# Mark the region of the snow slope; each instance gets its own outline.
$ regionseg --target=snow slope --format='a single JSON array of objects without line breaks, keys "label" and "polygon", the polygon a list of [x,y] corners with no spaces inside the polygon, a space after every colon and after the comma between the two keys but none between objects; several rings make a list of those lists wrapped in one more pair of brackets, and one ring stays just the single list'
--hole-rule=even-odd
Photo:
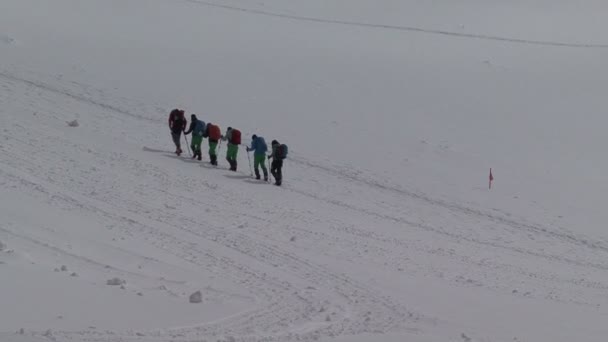
[{"label": "snow slope", "polygon": [[[413,1],[180,1],[176,0],[78,1],[3,0],[0,10],[0,227],[0,337],[2,341],[354,341],[604,341],[607,332],[608,238],[604,205],[606,163],[602,85],[606,82],[603,2],[586,2],[575,11],[566,3]],[[174,156],[166,125],[167,112],[180,106],[208,121],[289,143],[291,155],[285,166],[285,186],[279,189],[250,179],[245,152],[241,151],[239,174]],[[487,171],[493,166],[497,180],[493,191],[487,191]],[[203,294],[202,304],[188,304],[188,297],[197,290]],[[107,285],[115,277],[124,285]],[[79,128],[66,125],[78,119]]]}]

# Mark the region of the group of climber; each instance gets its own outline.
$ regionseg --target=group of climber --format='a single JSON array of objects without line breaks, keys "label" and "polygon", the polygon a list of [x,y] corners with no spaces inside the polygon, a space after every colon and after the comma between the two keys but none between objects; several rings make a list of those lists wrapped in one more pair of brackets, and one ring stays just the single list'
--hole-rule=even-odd
[{"label": "group of climber", "polygon": [[[192,114],[189,128],[186,130],[188,123],[183,110],[175,109],[170,113],[168,122],[173,141],[176,147],[175,153],[179,156],[183,153],[181,146],[181,134],[188,135],[192,135],[190,146],[192,150],[192,159],[202,160],[201,144],[204,138],[208,138],[209,149],[208,153],[211,164],[217,166],[217,153],[218,145],[222,141],[227,141],[227,148],[226,159],[230,165],[230,170],[236,172],[237,170],[237,159],[239,146],[241,143],[241,132],[229,126],[223,136],[219,126],[211,123],[207,123],[197,118],[195,114]],[[251,145],[246,147],[247,152],[253,151],[254,157],[254,168],[256,179],[261,180],[259,168],[263,171],[264,180],[268,182],[268,170],[265,164],[267,157],[272,160],[270,171],[275,180],[275,185],[280,186],[282,183],[282,171],[283,161],[286,157],[288,152],[287,146],[278,142],[277,140],[273,140],[271,144],[271,154],[267,156],[268,148],[264,138],[253,134]]]}]

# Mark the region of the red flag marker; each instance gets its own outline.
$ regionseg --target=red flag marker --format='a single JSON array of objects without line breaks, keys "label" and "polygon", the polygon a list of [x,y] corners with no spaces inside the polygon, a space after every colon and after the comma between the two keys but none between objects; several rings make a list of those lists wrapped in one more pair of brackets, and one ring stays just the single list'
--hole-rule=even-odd
[{"label": "red flag marker", "polygon": [[489,188],[490,190],[492,186],[492,182],[494,179],[492,172],[492,168],[490,168],[489,179]]}]

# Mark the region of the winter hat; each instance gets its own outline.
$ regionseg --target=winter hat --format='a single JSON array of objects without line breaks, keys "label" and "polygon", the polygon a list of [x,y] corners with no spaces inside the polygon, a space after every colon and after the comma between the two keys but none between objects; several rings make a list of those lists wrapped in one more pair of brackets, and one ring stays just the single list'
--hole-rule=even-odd
[{"label": "winter hat", "polygon": [[195,114],[191,114],[191,118],[192,120],[196,119],[196,115]]},{"label": "winter hat", "polygon": [[252,139],[256,139],[257,137],[257,136],[255,133],[253,136],[252,134]]},{"label": "winter hat", "polygon": [[232,127],[228,127],[227,130],[228,131],[232,130]]},{"label": "winter hat", "polygon": [[276,140],[273,140],[271,144],[273,145],[277,145],[280,143]]}]

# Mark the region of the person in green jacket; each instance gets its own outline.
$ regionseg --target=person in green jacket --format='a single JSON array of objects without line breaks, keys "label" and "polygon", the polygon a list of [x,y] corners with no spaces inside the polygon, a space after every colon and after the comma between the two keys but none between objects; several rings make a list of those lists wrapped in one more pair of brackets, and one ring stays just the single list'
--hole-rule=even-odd
[{"label": "person in green jacket", "polygon": [[227,148],[226,159],[230,165],[230,170],[236,172],[237,170],[237,164],[238,146],[240,143],[240,131],[236,130],[231,127],[228,127],[226,133],[222,138],[223,141],[227,141]]}]

